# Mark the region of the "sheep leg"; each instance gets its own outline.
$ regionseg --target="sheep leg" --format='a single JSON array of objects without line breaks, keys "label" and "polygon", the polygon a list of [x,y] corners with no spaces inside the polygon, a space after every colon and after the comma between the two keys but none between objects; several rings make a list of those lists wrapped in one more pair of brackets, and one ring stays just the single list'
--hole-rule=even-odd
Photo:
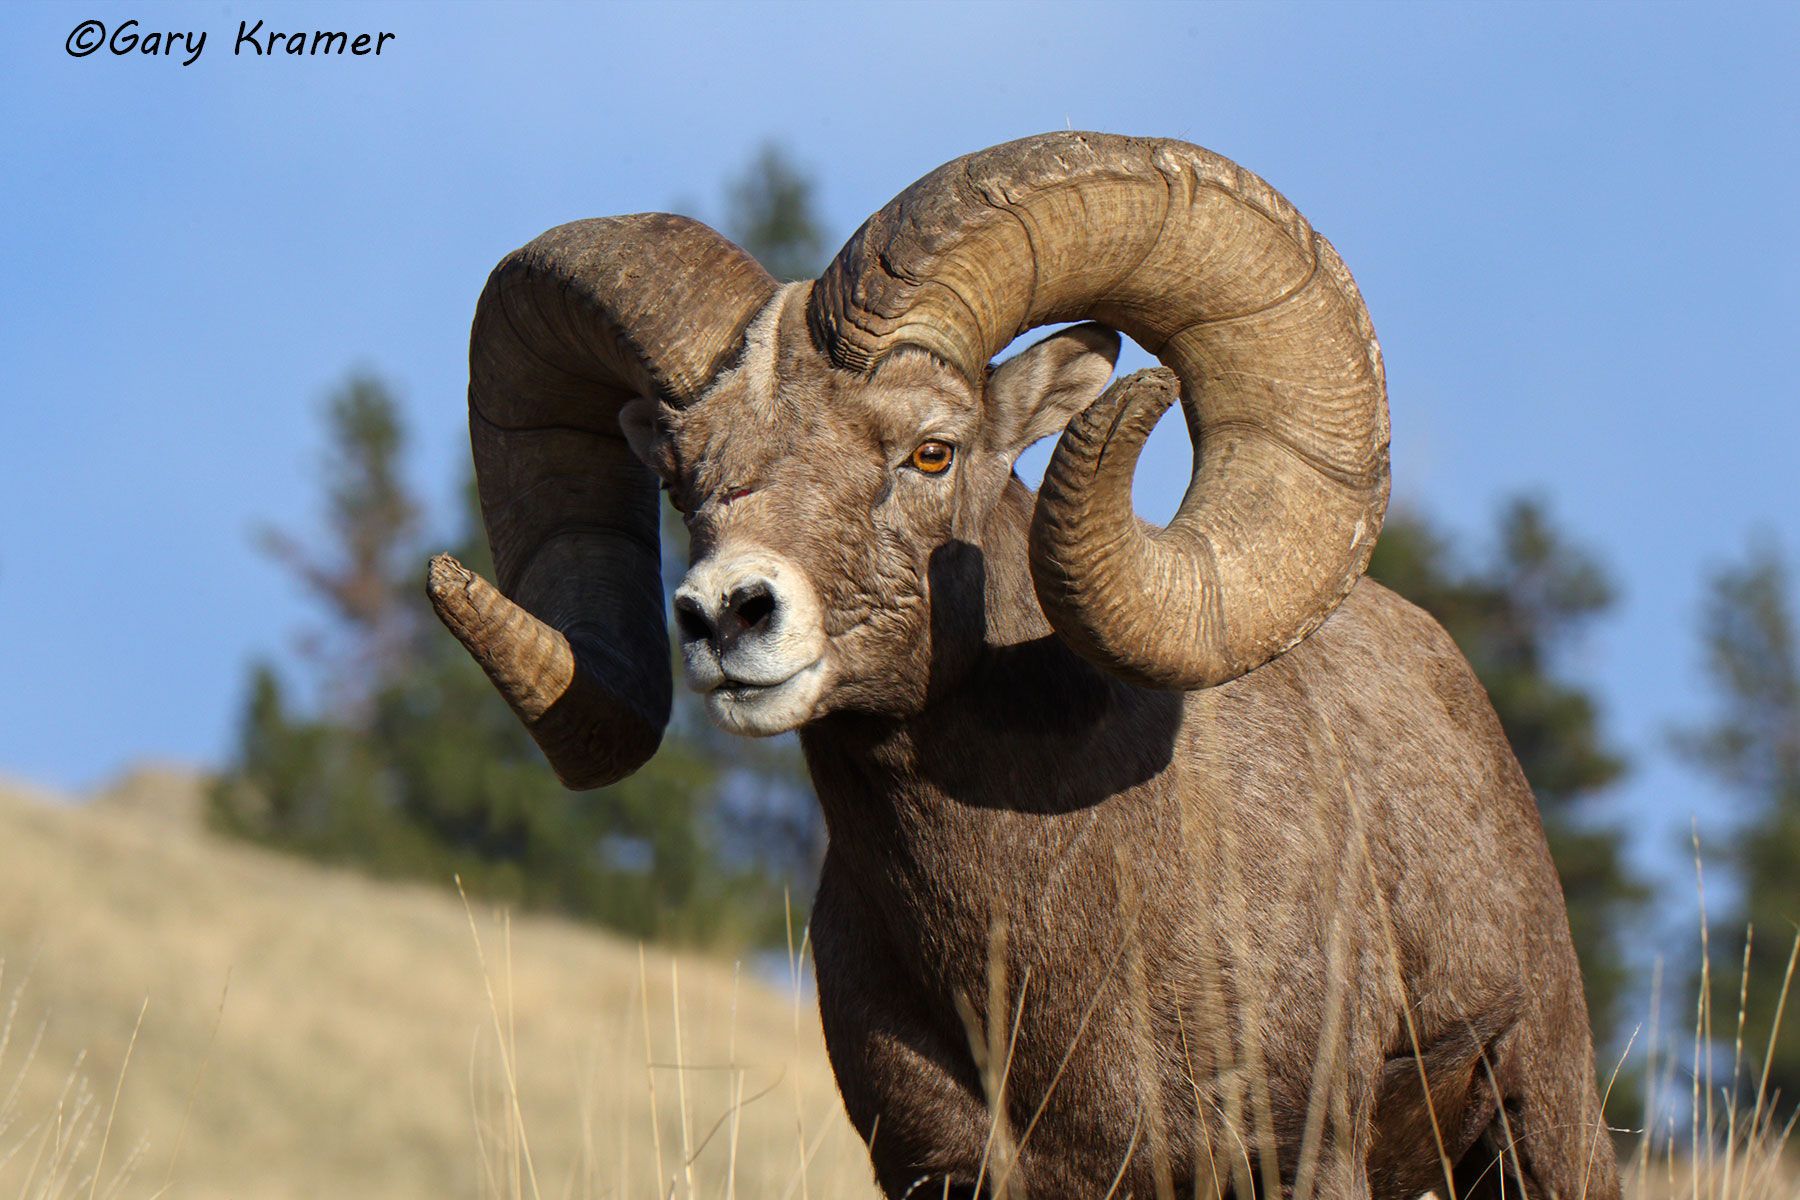
[{"label": "sheep leg", "polygon": [[1617,1200],[1621,1193],[1615,1149],[1603,1118],[1594,1079],[1586,1067],[1592,1061],[1586,1025],[1555,1028],[1547,1020],[1532,1028],[1522,1028],[1496,1048],[1504,1104],[1481,1142],[1467,1159],[1474,1191],[1483,1197],[1499,1197],[1501,1170],[1505,1171],[1504,1187],[1510,1196],[1522,1192],[1533,1200]]},{"label": "sheep leg", "polygon": [[832,885],[828,866],[815,904],[812,922],[822,1024],[828,1052],[848,1116],[868,1146],[878,1182],[891,1200],[973,1200],[991,1125],[966,1043],[955,1044],[930,1022],[914,999],[917,987],[899,977],[892,960],[871,932],[878,924],[855,916],[843,891]]},{"label": "sheep leg", "polygon": [[1508,1115],[1514,1139],[1505,1155],[1509,1173],[1514,1152],[1524,1175],[1524,1191],[1528,1196],[1554,1200],[1617,1200],[1621,1193],[1615,1150],[1589,1086],[1588,1096],[1566,1096],[1563,1089],[1529,1089]]}]

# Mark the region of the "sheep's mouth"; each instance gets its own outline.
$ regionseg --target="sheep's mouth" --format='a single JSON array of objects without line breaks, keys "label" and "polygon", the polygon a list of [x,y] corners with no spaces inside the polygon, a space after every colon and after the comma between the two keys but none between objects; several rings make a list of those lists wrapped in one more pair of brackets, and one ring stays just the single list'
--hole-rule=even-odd
[{"label": "sheep's mouth", "polygon": [[782,680],[766,683],[751,682],[726,676],[719,684],[705,693],[709,714],[716,723],[729,732],[758,736],[782,732],[795,728],[809,719],[825,682],[824,658],[820,657],[800,668]]},{"label": "sheep's mouth", "polygon": [[709,694],[740,699],[747,699],[758,695],[772,692],[784,687],[803,671],[816,664],[808,665],[780,679],[769,681],[763,681],[738,678],[726,675],[718,685],[710,690]]},{"label": "sheep's mouth", "polygon": [[741,702],[754,702],[760,699],[776,695],[809,673],[816,671],[823,661],[816,659],[781,679],[767,682],[735,678],[727,674],[719,684],[707,693],[709,698]]},{"label": "sheep's mouth", "polygon": [[757,703],[761,697],[766,696],[781,685],[729,684],[715,689],[708,694],[709,701],[721,704],[731,704],[740,705]]}]

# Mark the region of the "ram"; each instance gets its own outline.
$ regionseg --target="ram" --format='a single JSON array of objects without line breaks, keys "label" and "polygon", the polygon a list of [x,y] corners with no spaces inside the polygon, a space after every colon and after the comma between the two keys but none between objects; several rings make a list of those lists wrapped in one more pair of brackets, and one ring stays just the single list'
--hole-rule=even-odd
[{"label": "ram", "polygon": [[[689,524],[694,558],[673,603],[687,678],[722,727],[753,736],[797,729],[830,834],[813,919],[821,1019],[844,1102],[889,1196],[1314,1195],[1617,1196],[1617,1170],[1596,1099],[1587,1017],[1564,905],[1530,791],[1481,688],[1451,640],[1427,615],[1363,576],[1388,497],[1386,397],[1381,355],[1357,288],[1332,247],[1267,183],[1215,154],[1177,141],[1059,132],[980,151],[929,173],[865,223],[818,281],[780,286],[742,251],[700,223],[662,213],[583,221],[556,228],[500,262],[478,304],[471,341],[470,425],[498,587],[439,557],[428,582],[439,615],[480,661],[569,787],[600,787],[653,755],[669,716],[671,686],[658,553],[658,478]],[[1132,470],[1151,426],[1179,398],[1196,450],[1192,483],[1165,529],[1132,515]],[[1036,497],[1012,471],[1025,446],[1061,431]],[[1107,386],[1120,341],[1126,333],[1166,364]],[[1033,326],[1080,321],[998,366],[992,356]]]}]

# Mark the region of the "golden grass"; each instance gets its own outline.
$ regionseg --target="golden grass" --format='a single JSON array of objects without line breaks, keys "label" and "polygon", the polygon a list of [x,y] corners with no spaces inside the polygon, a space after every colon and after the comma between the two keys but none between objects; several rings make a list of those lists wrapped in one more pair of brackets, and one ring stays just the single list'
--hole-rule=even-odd
[{"label": "golden grass", "polygon": [[[0,784],[0,1197],[32,1198],[418,1196],[537,1200],[543,1197],[873,1197],[864,1151],[843,1117],[809,1001],[776,992],[721,961],[672,958],[563,921],[496,916],[435,889],[382,883],[212,838],[196,825],[195,781],[166,773],[137,779],[107,803],[81,808]],[[1729,1080],[1755,1080],[1767,1051],[1744,1044],[1742,1009],[1716,1017],[1705,1004],[1668,1023],[1699,1032],[1665,1038],[1655,1014],[1632,1048],[1650,1082],[1651,1119],[1612,1113],[1613,1125],[1650,1126],[1623,1160],[1629,1200],[1800,1200],[1800,1176],[1784,1153],[1792,1126],[1763,1095],[1744,1102]],[[965,1012],[989,1097],[1003,1097],[1017,1014],[998,979],[980,1018]],[[984,1165],[1000,1192],[1024,1137],[998,1124]],[[1699,1042],[1733,1049],[1709,1069]]]},{"label": "golden grass", "polygon": [[0,788],[0,1197],[330,1197],[853,1196],[873,1194],[864,1150],[843,1116],[810,1003],[782,994],[722,963],[646,950],[572,923],[540,918],[501,919],[439,890],[377,882],[213,838],[161,803],[73,807]]},{"label": "golden grass", "polygon": [[1793,1098],[1782,1098],[1770,1091],[1770,1071],[1800,967],[1800,931],[1793,934],[1766,1046],[1746,1041],[1748,986],[1754,928],[1747,930],[1735,1004],[1717,1014],[1701,844],[1696,830],[1693,843],[1699,913],[1700,983],[1692,1008],[1691,1053],[1681,1037],[1664,1038],[1660,1025],[1661,965],[1656,968],[1643,1065],[1646,1113],[1634,1152],[1623,1160],[1627,1195],[1636,1200],[1800,1200],[1800,1174],[1790,1154],[1791,1137],[1800,1114]]}]

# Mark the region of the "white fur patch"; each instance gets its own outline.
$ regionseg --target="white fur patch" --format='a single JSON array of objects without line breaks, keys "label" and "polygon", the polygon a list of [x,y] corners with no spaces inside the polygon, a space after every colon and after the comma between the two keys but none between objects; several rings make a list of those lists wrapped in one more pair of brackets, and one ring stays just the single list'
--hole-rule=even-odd
[{"label": "white fur patch", "polygon": [[723,652],[707,638],[684,638],[681,648],[688,687],[705,695],[710,716],[728,732],[760,737],[793,729],[809,720],[830,676],[824,658],[827,646],[821,602],[803,571],[788,558],[758,545],[728,546],[693,566],[675,596],[698,606],[716,626],[733,592],[755,582],[766,583],[777,604],[765,627],[740,633]]},{"label": "white fur patch", "polygon": [[739,361],[731,370],[720,377],[712,390],[717,390],[729,384],[744,387],[744,400],[760,415],[771,418],[776,412],[778,331],[781,315],[793,290],[810,286],[804,282],[783,285],[745,328],[745,346]]}]

